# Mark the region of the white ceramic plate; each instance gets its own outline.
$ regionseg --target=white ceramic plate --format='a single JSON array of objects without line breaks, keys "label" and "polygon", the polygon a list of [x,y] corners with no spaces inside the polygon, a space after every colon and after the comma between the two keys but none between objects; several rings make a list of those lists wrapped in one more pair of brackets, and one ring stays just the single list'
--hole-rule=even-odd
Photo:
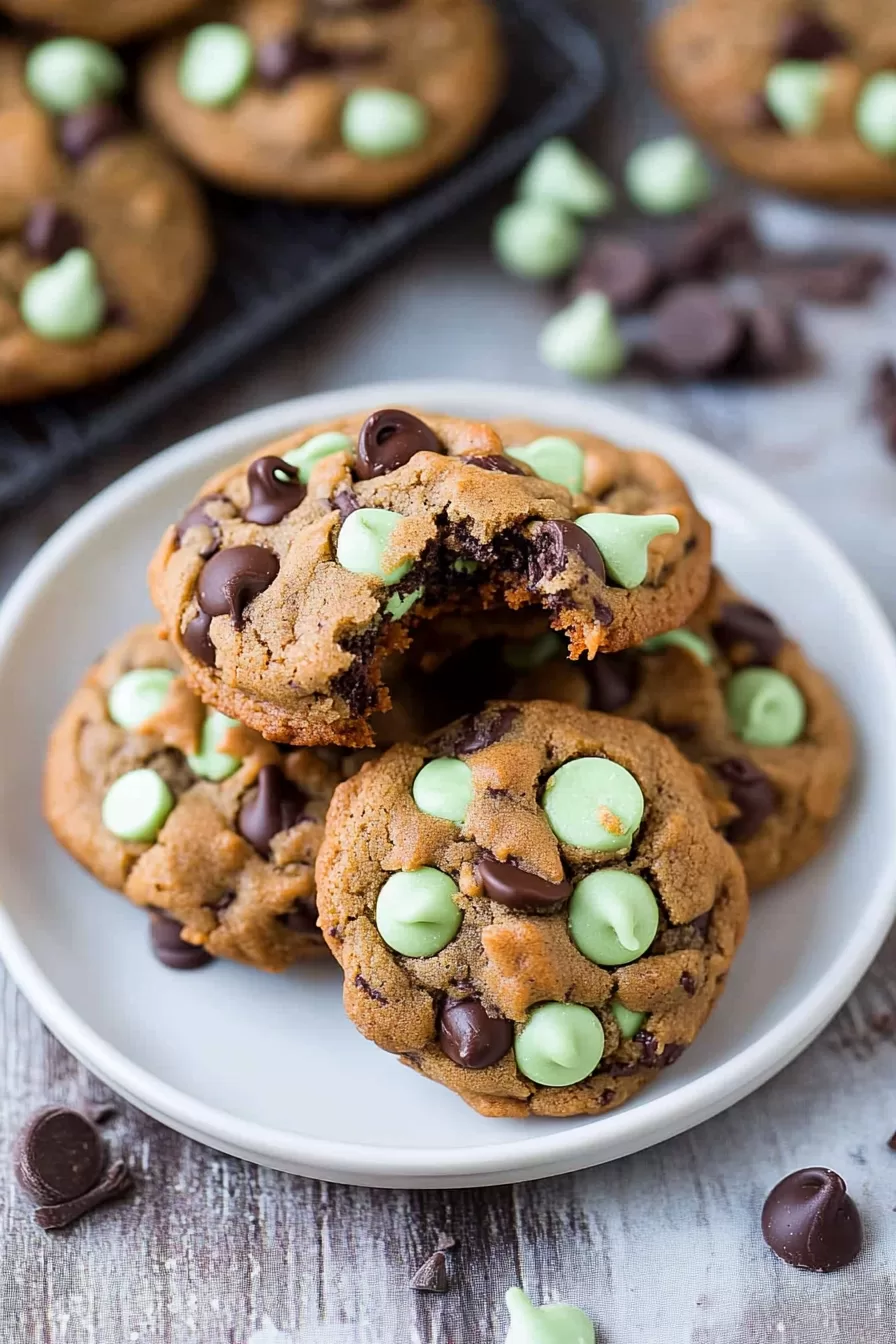
[{"label": "white ceramic plate", "polygon": [[[169,1125],[222,1150],[274,1167],[338,1181],[385,1186],[461,1186],[520,1180],[598,1164],[656,1143],[697,1124],[748,1094],[801,1051],[843,1003],[876,953],[896,913],[896,652],[886,621],[844,558],[786,502],[712,448],[585,394],[463,383],[426,383],[373,386],[301,399],[242,417],[195,437],[148,462],[92,501],[49,541],[18,581],[0,613],[0,891],[0,951],[17,983],[51,1031],[109,1086]],[[692,485],[702,508],[716,526],[717,560],[751,596],[769,604],[842,688],[859,730],[862,762],[848,811],[825,854],[783,888],[757,898],[749,932],[719,1007],[693,1048],[629,1105],[597,1120],[489,1121],[363,1040],[343,1017],[336,965],[273,977],[221,962],[192,975],[168,972],[148,953],[146,916],[98,886],[53,844],[38,814],[41,758],[48,726],[90,661],[129,624],[151,616],[143,571],[157,539],[207,475],[259,444],[298,425],[352,409],[398,403],[476,417],[519,414],[555,424],[584,425],[620,443],[652,448],[667,455]]]}]

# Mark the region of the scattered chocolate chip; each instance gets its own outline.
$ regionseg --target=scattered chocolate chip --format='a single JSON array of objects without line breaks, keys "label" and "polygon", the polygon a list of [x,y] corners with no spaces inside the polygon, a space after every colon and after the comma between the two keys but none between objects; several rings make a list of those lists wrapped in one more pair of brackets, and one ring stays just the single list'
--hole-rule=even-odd
[{"label": "scattered chocolate chip", "polygon": [[626,651],[614,654],[598,654],[594,659],[581,664],[590,684],[590,709],[608,713],[616,712],[629,702],[637,689],[640,679],[640,664],[637,655]]},{"label": "scattered chocolate chip", "polygon": [[49,263],[54,263],[70,250],[81,246],[83,242],[83,231],[79,222],[73,215],[50,200],[39,200],[32,206],[23,229],[23,240],[26,249],[31,256]]},{"label": "scattered chocolate chip", "polygon": [[572,554],[577,554],[587,567],[593,571],[602,582],[606,582],[606,570],[602,555],[593,539],[572,521],[549,521],[543,523],[536,534],[531,554],[530,577],[533,583],[554,578],[565,569]]},{"label": "scattered chocolate chip", "polygon": [[512,727],[521,712],[513,706],[497,710],[488,709],[459,723],[449,735],[449,746],[445,749],[453,751],[453,755],[470,755],[489,747],[503,738]]},{"label": "scattered chocolate chip", "polygon": [[250,493],[250,503],[243,512],[244,520],[264,526],[276,524],[303,501],[307,492],[300,478],[298,469],[276,456],[264,456],[253,461],[247,470],[247,481]]},{"label": "scattered chocolate chip", "polygon": [[317,923],[314,915],[303,907],[297,906],[296,908],[278,916],[276,920],[291,932],[302,935],[313,934],[317,932]]},{"label": "scattered chocolate chip", "polygon": [[404,410],[385,409],[373,413],[362,426],[358,442],[356,472],[361,479],[368,479],[389,473],[404,465],[421,450],[444,455],[445,449],[433,431],[421,419]]},{"label": "scattered chocolate chip", "polygon": [[354,982],[355,986],[365,994],[372,1000],[379,1003],[386,1004],[388,1000],[386,996],[376,989],[359,973],[355,975]]},{"label": "scattered chocolate chip", "polygon": [[481,456],[477,455],[463,456],[460,460],[466,465],[472,465],[488,471],[498,471],[506,474],[523,475],[529,474],[526,468],[520,463],[502,454],[491,454]]},{"label": "scattered chocolate chip", "polygon": [[306,797],[277,765],[266,765],[259,771],[257,789],[241,806],[237,820],[237,831],[264,857],[270,857],[272,838],[296,824],[304,814]]},{"label": "scattered chocolate chip", "polygon": [[772,616],[762,609],[747,603],[732,602],[723,604],[717,619],[711,626],[713,639],[736,666],[754,665],[771,665],[779,654],[784,642],[784,635]]},{"label": "scattered chocolate chip", "polygon": [[35,1113],[17,1138],[13,1153],[16,1178],[22,1188],[36,1204],[54,1204],[78,1198],[87,1193],[101,1177],[105,1164],[105,1143],[95,1124],[86,1116],[75,1110],[64,1106],[47,1106]]},{"label": "scattered chocolate chip", "polygon": [[467,1069],[482,1069],[496,1063],[507,1054],[513,1043],[513,1024],[503,1017],[489,1015],[478,998],[470,998],[462,1000],[447,999],[441,1010],[438,1027],[439,1044],[447,1057],[460,1067]]},{"label": "scattered chocolate chip", "polygon": [[316,70],[326,69],[334,64],[332,53],[315,46],[299,32],[293,32],[265,41],[258,46],[255,53],[255,70],[260,83],[270,89],[280,89],[298,76]]},{"label": "scattered chocolate chip", "polygon": [[206,612],[201,612],[188,623],[182,634],[182,642],[187,651],[199,661],[208,666],[214,667],[216,659],[216,651],[215,646],[210,637],[210,630],[211,618]]},{"label": "scattered chocolate chip", "polygon": [[694,977],[689,971],[685,970],[681,974],[679,983],[686,994],[691,998],[695,995],[697,988],[697,983]]},{"label": "scattered chocolate chip", "polygon": [[896,361],[886,358],[878,362],[873,371],[870,385],[869,408],[880,424],[884,431],[887,443],[891,450],[896,451]]},{"label": "scattered chocolate chip", "polygon": [[91,106],[69,114],[60,119],[57,132],[60,148],[67,157],[76,162],[83,160],[104,143],[130,131],[133,126],[126,115],[117,105],[104,103]]},{"label": "scattered chocolate chip", "polygon": [[76,1199],[36,1209],[34,1215],[36,1223],[45,1231],[59,1230],[68,1226],[82,1216],[102,1204],[125,1195],[133,1189],[133,1177],[124,1159],[118,1159],[110,1165],[104,1177],[93,1189]]},{"label": "scattered chocolate chip", "polygon": [[896,1131],[891,1136],[889,1140],[887,1141],[887,1145],[892,1151],[896,1151]]},{"label": "scattered chocolate chip", "polygon": [[777,56],[780,61],[788,60],[820,62],[847,51],[847,44],[841,34],[828,25],[818,13],[809,8],[784,16],[778,37]]},{"label": "scattered chocolate chip", "polygon": [[735,375],[766,377],[780,377],[796,373],[806,365],[806,346],[794,307],[788,303],[765,300],[745,313],[745,341],[731,369]]},{"label": "scattered chocolate chip", "polygon": [[771,782],[765,774],[747,758],[729,758],[718,763],[713,767],[717,775],[726,783],[731,802],[738,808],[740,815],[728,824],[725,831],[726,837],[733,844],[743,843],[756,835],[762,825],[774,811],[777,803],[776,793]]},{"label": "scattered chocolate chip", "polygon": [[614,235],[599,238],[587,253],[573,282],[574,293],[600,290],[618,312],[635,311],[645,306],[658,290],[662,281],[662,269],[658,259],[646,242],[635,238]]},{"label": "scattered chocolate chip", "polygon": [[234,625],[238,630],[243,627],[245,607],[257,596],[268,588],[276,579],[280,567],[278,558],[271,550],[257,545],[243,545],[218,551],[203,567],[197,583],[197,596],[200,607],[210,616],[229,614]]},{"label": "scattered chocolate chip", "polygon": [[445,1254],[438,1250],[416,1271],[410,1282],[410,1287],[416,1291],[439,1293],[446,1293],[449,1289],[449,1282]]},{"label": "scattered chocolate chip", "polygon": [[755,262],[761,250],[749,213],[740,207],[717,205],[702,211],[695,220],[686,226],[671,251],[667,264],[668,272],[680,280],[688,279],[701,280],[712,278],[722,271],[738,269]]},{"label": "scattered chocolate chip", "polygon": [[663,370],[675,376],[698,378],[716,373],[723,369],[736,354],[744,338],[744,320],[724,291],[712,285],[696,282],[677,286],[664,297],[653,311],[651,353]]},{"label": "scattered chocolate chip", "polygon": [[873,288],[890,270],[889,262],[882,254],[868,251],[830,251],[821,250],[802,253],[768,253],[763,260],[760,271],[763,281],[773,290],[790,298],[832,305],[862,303],[870,298]]},{"label": "scattered chocolate chip", "polygon": [[544,910],[555,910],[569,899],[573,885],[565,880],[555,884],[524,870],[509,862],[499,862],[493,859],[481,859],[476,866],[476,872],[488,898],[510,909],[535,911]]},{"label": "scattered chocolate chip", "polygon": [[223,494],[212,494],[201,498],[186,512],[175,526],[175,532],[178,545],[182,545],[186,534],[191,527],[202,526],[208,527],[212,533],[212,539],[199,553],[201,559],[209,559],[220,547],[221,531],[218,521],[206,512],[205,505],[209,502],[226,499]]},{"label": "scattered chocolate chip", "polygon": [[151,946],[156,957],[162,964],[171,969],[184,971],[198,969],[210,963],[213,959],[204,948],[182,940],[180,931],[182,927],[180,922],[161,911],[155,910],[151,914],[150,928]]},{"label": "scattered chocolate chip", "polygon": [[862,1227],[859,1212],[840,1175],[826,1168],[807,1168],[793,1172],[777,1184],[767,1197],[762,1212],[762,1231],[766,1242],[779,1258],[796,1267],[821,1272],[830,1272],[848,1265],[857,1257],[862,1247]]}]

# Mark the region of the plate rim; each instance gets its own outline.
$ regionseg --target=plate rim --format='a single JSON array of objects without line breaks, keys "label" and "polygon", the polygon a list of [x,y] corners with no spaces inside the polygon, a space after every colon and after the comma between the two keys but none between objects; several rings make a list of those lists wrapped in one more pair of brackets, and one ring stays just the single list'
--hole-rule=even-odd
[{"label": "plate rim", "polygon": [[[753,1042],[706,1074],[629,1111],[625,1107],[562,1130],[463,1149],[404,1149],[315,1138],[245,1120],[168,1084],[109,1044],[72,1009],[39,966],[0,902],[0,954],[13,980],[49,1030],[90,1069],[175,1129],[251,1160],[325,1179],[385,1186],[421,1182],[461,1185],[556,1174],[612,1160],[668,1139],[723,1111],[763,1084],[807,1047],[850,995],[878,951],[896,915],[896,839],[890,853],[882,855],[866,913],[811,992]],[[773,487],[697,436],[577,389],[526,387],[488,381],[427,379],[380,382],[297,397],[246,413],[188,437],[137,466],[86,503],[47,540],[17,578],[0,607],[0,674],[15,652],[17,629],[65,559],[89,540],[104,519],[138,500],[144,492],[225,452],[240,453],[300,425],[379,403],[437,407],[440,402],[492,404],[483,417],[513,414],[559,423],[591,425],[617,443],[673,447],[686,457],[712,462],[713,469],[766,507],[781,514],[823,569],[836,565],[861,625],[896,701],[896,638],[879,604],[853,566],[817,525]]]}]

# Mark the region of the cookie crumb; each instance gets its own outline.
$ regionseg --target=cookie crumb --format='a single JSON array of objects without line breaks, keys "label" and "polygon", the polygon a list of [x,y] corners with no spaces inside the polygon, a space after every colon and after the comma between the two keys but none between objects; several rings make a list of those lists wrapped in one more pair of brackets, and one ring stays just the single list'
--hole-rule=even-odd
[{"label": "cookie crumb", "polygon": [[410,1282],[410,1286],[413,1290],[421,1292],[444,1293],[450,1289],[445,1253],[441,1250],[437,1250],[420,1267],[413,1276]]}]

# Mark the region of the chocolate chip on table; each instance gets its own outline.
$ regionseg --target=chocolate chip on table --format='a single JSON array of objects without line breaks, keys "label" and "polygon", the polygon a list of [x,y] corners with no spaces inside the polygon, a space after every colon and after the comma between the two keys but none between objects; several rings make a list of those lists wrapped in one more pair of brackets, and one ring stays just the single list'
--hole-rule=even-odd
[{"label": "chocolate chip on table", "polygon": [[660,286],[663,276],[662,267],[652,248],[644,240],[618,235],[600,237],[586,254],[573,281],[574,293],[596,290],[602,292],[616,311],[629,312],[642,308],[653,296]]},{"label": "chocolate chip on table", "polygon": [[762,259],[759,270],[761,277],[768,288],[789,298],[834,305],[863,303],[869,299],[874,287],[890,270],[889,260],[882,254],[868,251],[832,251],[819,250],[802,253],[766,253]]},{"label": "chocolate chip on table", "polygon": [[258,46],[255,53],[255,70],[259,82],[267,88],[280,89],[298,76],[313,71],[327,68],[334,63],[332,54],[313,45],[300,32],[292,32],[267,40]]},{"label": "chocolate chip on table", "polygon": [[186,650],[199,661],[208,666],[214,667],[216,659],[216,651],[215,646],[210,637],[211,616],[204,612],[200,612],[188,624],[182,633],[182,641]]},{"label": "chocolate chip on table", "polygon": [[482,1069],[496,1063],[507,1054],[513,1043],[513,1024],[505,1018],[489,1015],[478,998],[468,998],[461,1000],[448,999],[444,1004],[439,1015],[438,1036],[440,1046],[449,1059],[460,1067],[467,1069]]},{"label": "chocolate chip on table", "polygon": [[497,471],[505,474],[524,475],[530,474],[523,465],[502,454],[491,454],[482,456],[474,455],[461,457],[465,465],[473,465],[479,468],[490,471]]},{"label": "chocolate chip on table", "polygon": [[769,779],[753,762],[746,758],[730,758],[717,763],[713,768],[718,777],[727,785],[730,800],[738,808],[740,815],[729,823],[725,829],[726,839],[735,844],[742,843],[752,838],[776,808],[777,800],[774,787]]},{"label": "chocolate chip on table", "polygon": [[356,475],[362,479],[370,479],[393,471],[410,461],[418,452],[425,451],[444,455],[445,449],[429,426],[409,412],[393,409],[375,411],[365,422],[360,432],[357,452]]},{"label": "chocolate chip on table", "polygon": [[721,371],[735,356],[744,338],[744,322],[742,316],[724,291],[712,285],[694,282],[677,286],[661,299],[652,314],[652,337],[649,348],[661,368],[674,376],[689,377],[704,377]]},{"label": "chocolate chip on table", "polygon": [[55,1204],[78,1198],[94,1187],[102,1175],[106,1160],[105,1143],[95,1124],[86,1116],[75,1110],[64,1106],[48,1106],[35,1113],[20,1134],[15,1145],[13,1156],[18,1183],[34,1202],[40,1204]]},{"label": "chocolate chip on table", "polygon": [[128,1194],[133,1189],[133,1179],[127,1163],[122,1159],[117,1159],[110,1166],[104,1177],[94,1188],[78,1198],[48,1206],[39,1207],[34,1214],[36,1223],[45,1231],[59,1230],[66,1227],[101,1204]]},{"label": "chocolate chip on table", "polygon": [[247,472],[247,481],[250,493],[250,503],[243,512],[243,518],[247,521],[266,526],[276,524],[303,501],[307,492],[300,478],[299,470],[277,456],[264,456],[252,461]]},{"label": "chocolate chip on table", "polygon": [[210,963],[213,959],[203,947],[194,945],[184,941],[180,933],[182,926],[178,921],[160,910],[155,910],[151,912],[150,927],[151,947],[157,959],[169,969],[180,970],[191,970],[198,969]]},{"label": "chocolate chip on table", "polygon": [[896,1131],[891,1136],[887,1142],[887,1146],[893,1151],[896,1151]]},{"label": "chocolate chip on table", "polygon": [[684,227],[667,260],[667,271],[679,280],[711,278],[724,271],[736,270],[755,263],[761,251],[749,212],[738,206],[714,205],[701,212],[697,218]]},{"label": "chocolate chip on table", "polygon": [[888,446],[896,453],[896,361],[885,358],[877,363],[872,373],[870,384],[869,408],[882,427]]},{"label": "chocolate chip on table", "polygon": [[841,34],[827,24],[820,14],[809,8],[784,16],[778,38],[777,55],[779,61],[790,60],[799,61],[820,62],[847,51],[847,44]]},{"label": "chocolate chip on table", "polygon": [[732,367],[732,372],[736,375],[771,377],[790,375],[798,372],[806,363],[806,347],[795,310],[791,304],[766,299],[744,314],[746,329],[744,344]]},{"label": "chocolate chip on table", "polygon": [[72,214],[64,210],[51,200],[38,200],[31,208],[23,229],[23,241],[26,249],[31,256],[50,263],[58,261],[66,252],[83,244],[83,231],[79,222]]},{"label": "chocolate chip on table", "polygon": [[572,884],[565,880],[555,884],[528,872],[511,863],[499,862],[493,859],[481,859],[476,866],[476,872],[488,898],[508,908],[516,910],[554,910],[567,901],[572,891]]},{"label": "chocolate chip on table", "polygon": [[862,1247],[862,1226],[859,1212],[840,1174],[825,1168],[816,1167],[798,1170],[788,1175],[773,1188],[763,1206],[761,1222],[764,1239],[777,1256],[795,1267],[826,1273],[847,1266],[857,1257]]},{"label": "chocolate chip on table", "polygon": [[132,124],[124,112],[115,104],[104,103],[94,105],[64,116],[59,122],[57,131],[60,147],[67,157],[76,162],[83,160],[104,143],[132,130]]},{"label": "chocolate chip on table", "polygon": [[206,503],[227,498],[220,494],[212,494],[202,498],[190,507],[175,526],[175,533],[178,545],[183,544],[184,537],[190,528],[198,526],[207,526],[212,532],[212,539],[199,554],[201,559],[209,559],[219,547],[221,534],[218,522],[205,509]]},{"label": "chocolate chip on table", "polygon": [[712,636],[717,644],[738,667],[750,665],[772,665],[784,644],[783,632],[771,615],[759,607],[747,603],[731,602],[723,604],[718,617],[711,627]]},{"label": "chocolate chip on table", "polygon": [[242,803],[237,820],[237,831],[264,857],[270,857],[272,837],[290,829],[304,816],[305,796],[277,765],[266,765],[259,771],[256,793]]},{"label": "chocolate chip on table", "polygon": [[445,1255],[442,1250],[438,1250],[423,1263],[410,1280],[410,1287],[416,1291],[439,1293],[446,1293],[450,1288]]},{"label": "chocolate chip on table", "polygon": [[624,707],[632,699],[640,680],[640,663],[637,655],[627,651],[614,654],[600,654],[582,666],[590,684],[590,701],[589,708],[611,714]]},{"label": "chocolate chip on table", "polygon": [[218,551],[203,567],[197,583],[197,596],[200,607],[209,616],[229,615],[235,627],[240,630],[243,626],[245,607],[257,596],[268,588],[276,579],[280,567],[278,558],[271,550],[257,545],[243,545]]}]

